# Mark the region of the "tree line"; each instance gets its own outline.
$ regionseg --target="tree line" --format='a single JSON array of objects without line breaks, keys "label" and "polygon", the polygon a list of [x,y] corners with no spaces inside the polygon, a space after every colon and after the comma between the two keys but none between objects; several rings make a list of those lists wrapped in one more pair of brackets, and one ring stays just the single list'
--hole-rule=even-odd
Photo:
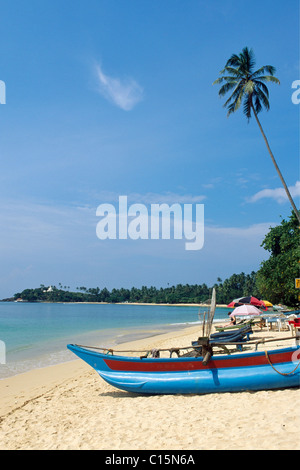
[{"label": "tree line", "polygon": [[249,275],[242,273],[233,275],[222,283],[219,277],[217,283],[209,287],[204,283],[200,285],[181,284],[165,287],[158,288],[154,286],[148,287],[143,285],[141,288],[133,287],[131,289],[123,288],[118,289],[114,287],[110,292],[105,286],[102,290],[98,287],[93,288],[81,287],[77,287],[75,292],[70,291],[60,287],[51,286],[51,289],[43,285],[37,288],[30,289],[26,289],[14,295],[14,299],[20,299],[31,302],[96,302],[119,303],[127,302],[130,303],[165,303],[172,304],[197,303],[202,303],[209,300],[213,287],[216,287],[217,297],[217,303],[229,303],[232,299],[246,295],[249,291],[253,291],[255,283],[255,271]]}]

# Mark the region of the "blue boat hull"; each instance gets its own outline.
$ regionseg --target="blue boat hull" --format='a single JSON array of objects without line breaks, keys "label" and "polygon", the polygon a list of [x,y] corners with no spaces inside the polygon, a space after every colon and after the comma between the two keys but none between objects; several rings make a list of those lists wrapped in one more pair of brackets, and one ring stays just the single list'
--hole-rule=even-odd
[{"label": "blue boat hull", "polygon": [[202,364],[203,357],[191,358],[181,357],[168,359],[158,358],[136,358],[103,354],[74,345],[66,346],[75,354],[95,369],[104,380],[114,387],[130,392],[150,394],[198,394],[228,392],[235,392],[249,390],[267,390],[300,386],[300,367],[296,368],[300,358],[300,348],[298,347],[269,351],[267,358],[264,352],[246,353],[223,356],[213,356],[207,365]]}]

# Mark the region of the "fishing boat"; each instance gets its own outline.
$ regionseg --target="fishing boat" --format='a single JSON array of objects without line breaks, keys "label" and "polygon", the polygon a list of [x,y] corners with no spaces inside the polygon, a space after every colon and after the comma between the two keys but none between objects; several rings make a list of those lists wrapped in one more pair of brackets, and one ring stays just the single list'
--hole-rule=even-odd
[{"label": "fishing boat", "polygon": [[[300,345],[265,351],[226,353],[226,344],[243,346],[246,341],[232,342],[228,336],[215,337],[214,341],[210,341],[210,333],[215,304],[214,300],[203,328],[204,335],[191,345],[184,348],[176,348],[147,351],[146,354],[134,357],[121,355],[118,352],[127,353],[133,351],[122,351],[116,352],[110,349],[90,347],[72,344],[67,345],[68,349],[95,369],[102,378],[111,385],[119,389],[140,394],[196,394],[266,390],[294,387],[300,387]],[[225,348],[225,354],[215,354],[213,350],[217,347]],[[170,357],[161,357],[161,352],[170,352]]]}]

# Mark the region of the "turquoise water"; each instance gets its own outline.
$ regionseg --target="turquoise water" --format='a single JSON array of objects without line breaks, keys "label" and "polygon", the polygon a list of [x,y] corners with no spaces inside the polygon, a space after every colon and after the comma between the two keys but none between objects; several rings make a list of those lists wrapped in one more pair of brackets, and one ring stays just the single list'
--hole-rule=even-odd
[{"label": "turquoise water", "polygon": [[[5,357],[4,364],[0,364],[0,379],[36,368],[59,363],[74,359],[74,355],[65,348],[68,343],[108,347],[114,347],[118,344],[127,341],[165,332],[199,323],[199,307],[171,306],[96,304],[52,304],[42,303],[0,302],[0,339],[5,346]],[[228,308],[217,308],[215,314],[215,320],[227,318]],[[202,306],[201,311],[205,311]]]}]

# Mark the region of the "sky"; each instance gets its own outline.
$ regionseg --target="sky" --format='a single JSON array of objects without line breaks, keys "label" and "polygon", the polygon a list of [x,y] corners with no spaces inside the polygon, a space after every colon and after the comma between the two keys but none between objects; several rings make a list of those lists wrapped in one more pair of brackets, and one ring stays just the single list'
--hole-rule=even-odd
[{"label": "sky", "polygon": [[[147,286],[165,287],[180,283],[213,285],[219,277],[223,280],[235,273],[257,271],[262,261],[270,256],[260,245],[269,229],[291,215],[291,209],[254,117],[248,122],[241,109],[228,118],[223,99],[218,96],[218,86],[212,84],[231,55],[240,53],[245,46],[254,49],[257,68],[270,64],[274,66],[281,85],[269,84],[270,110],[260,113],[260,119],[280,169],[298,207],[300,192],[299,157],[299,105],[292,102],[292,83],[299,79],[299,0],[266,0],[240,1],[232,0],[44,0],[1,0],[0,5],[0,93],[0,253],[0,298],[9,297],[26,288],[63,284],[75,291],[77,287],[124,288]],[[128,206],[141,203],[150,213],[153,204],[189,204],[196,215],[196,207],[204,206],[204,243],[200,250],[187,250],[184,236],[176,239],[171,231],[170,239],[130,238],[99,239],[96,228],[101,219],[96,209],[104,203],[114,207],[117,221],[120,196],[127,196]]]}]

